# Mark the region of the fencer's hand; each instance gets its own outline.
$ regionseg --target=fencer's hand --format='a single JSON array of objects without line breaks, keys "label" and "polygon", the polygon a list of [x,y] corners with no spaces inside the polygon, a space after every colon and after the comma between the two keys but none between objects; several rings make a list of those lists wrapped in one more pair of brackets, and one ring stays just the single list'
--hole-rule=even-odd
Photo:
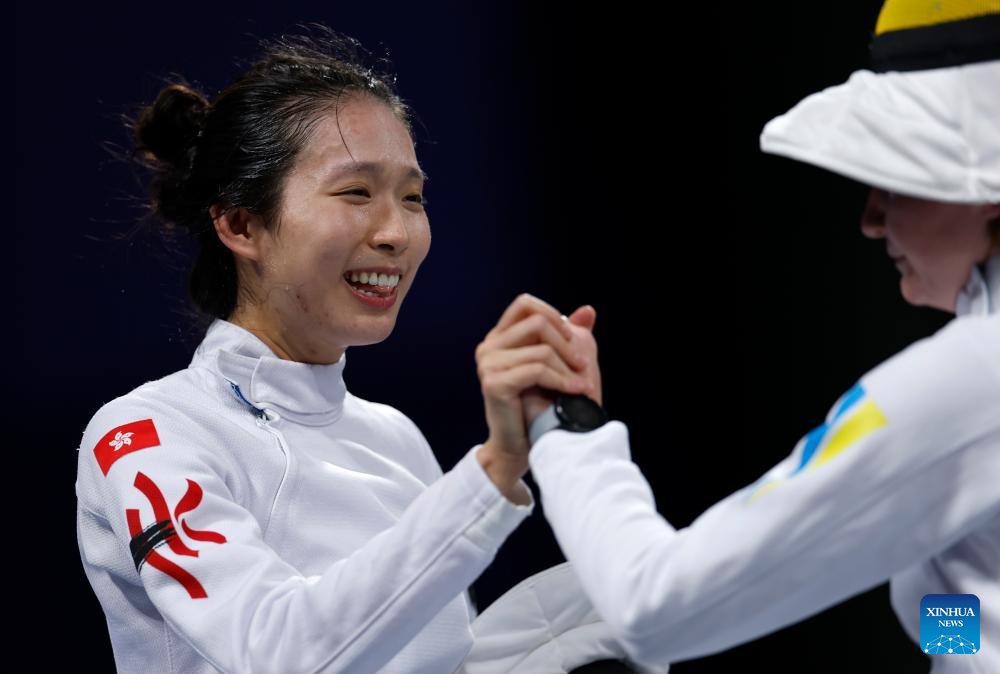
[{"label": "fencer's hand", "polygon": [[525,293],[518,296],[507,308],[497,324],[477,347],[475,353],[489,431],[489,438],[479,452],[480,462],[500,488],[511,487],[528,471],[527,454],[529,447],[521,397],[522,392],[533,386],[573,393],[591,393],[589,381],[580,375],[586,370],[586,353],[574,353],[572,326],[555,308],[540,299]]},{"label": "fencer's hand", "polygon": [[[593,328],[596,321],[596,311],[590,304],[578,308],[568,318],[573,335],[571,343],[575,351],[584,354],[586,365],[579,374],[591,384],[591,389],[584,393],[603,405],[601,376],[598,360],[598,350],[596,340],[593,335]],[[528,389],[521,395],[526,425],[529,429],[532,421],[555,401],[555,392],[536,386]]]}]

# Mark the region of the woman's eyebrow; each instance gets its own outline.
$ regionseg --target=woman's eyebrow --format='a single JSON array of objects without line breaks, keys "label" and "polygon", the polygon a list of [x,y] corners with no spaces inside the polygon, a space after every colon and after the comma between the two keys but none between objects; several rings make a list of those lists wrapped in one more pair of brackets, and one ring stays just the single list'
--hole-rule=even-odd
[{"label": "woman's eyebrow", "polygon": [[[360,162],[351,162],[333,167],[327,177],[327,180],[333,180],[347,173],[363,173],[380,176],[384,174],[387,170],[387,166],[383,163],[367,161]],[[418,166],[410,166],[406,172],[405,177],[410,178],[415,178],[425,182],[429,180],[429,176]]]}]

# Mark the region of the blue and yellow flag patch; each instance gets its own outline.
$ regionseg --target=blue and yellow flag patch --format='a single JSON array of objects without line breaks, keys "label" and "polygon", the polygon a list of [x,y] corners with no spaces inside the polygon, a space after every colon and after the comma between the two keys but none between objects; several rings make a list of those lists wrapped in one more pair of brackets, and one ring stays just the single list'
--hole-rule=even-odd
[{"label": "blue and yellow flag patch", "polygon": [[828,419],[801,439],[792,456],[799,456],[795,466],[787,475],[781,477],[775,476],[770,473],[751,486],[746,501],[752,500],[805,470],[812,470],[832,459],[887,422],[885,415],[867,395],[859,381],[835,405]]}]

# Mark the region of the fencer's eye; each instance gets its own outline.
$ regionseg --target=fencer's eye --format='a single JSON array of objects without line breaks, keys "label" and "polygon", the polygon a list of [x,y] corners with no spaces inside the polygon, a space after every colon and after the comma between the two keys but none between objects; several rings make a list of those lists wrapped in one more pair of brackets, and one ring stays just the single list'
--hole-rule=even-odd
[{"label": "fencer's eye", "polygon": [[342,193],[344,194],[357,194],[361,196],[369,197],[370,196],[367,189],[363,188],[358,188]]},{"label": "fencer's eye", "polygon": [[425,207],[429,201],[425,198],[420,194],[415,194],[410,196],[406,198]]}]

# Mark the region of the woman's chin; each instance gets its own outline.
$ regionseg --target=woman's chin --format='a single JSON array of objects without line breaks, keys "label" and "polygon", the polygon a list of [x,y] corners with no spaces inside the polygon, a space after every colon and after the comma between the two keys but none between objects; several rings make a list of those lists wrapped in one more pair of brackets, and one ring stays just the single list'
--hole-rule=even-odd
[{"label": "woman's chin", "polygon": [[359,347],[375,345],[380,343],[386,340],[388,336],[387,334],[385,337],[378,338],[364,339],[359,339],[353,342],[348,346],[355,347]]},{"label": "woman's chin", "polygon": [[955,301],[950,303],[943,298],[937,297],[930,293],[917,281],[910,276],[905,276],[901,279],[900,286],[901,293],[905,301],[909,304],[916,307],[927,307],[936,309],[947,312],[954,313],[955,309]]},{"label": "woman's chin", "polygon": [[927,301],[922,292],[918,282],[909,275],[902,275],[900,282],[900,291],[902,296],[906,302],[913,306],[927,306]]},{"label": "woman's chin", "polygon": [[349,346],[366,346],[381,343],[390,337],[395,327],[395,319],[383,326],[371,326],[365,330],[357,330],[352,336],[349,342]]}]

